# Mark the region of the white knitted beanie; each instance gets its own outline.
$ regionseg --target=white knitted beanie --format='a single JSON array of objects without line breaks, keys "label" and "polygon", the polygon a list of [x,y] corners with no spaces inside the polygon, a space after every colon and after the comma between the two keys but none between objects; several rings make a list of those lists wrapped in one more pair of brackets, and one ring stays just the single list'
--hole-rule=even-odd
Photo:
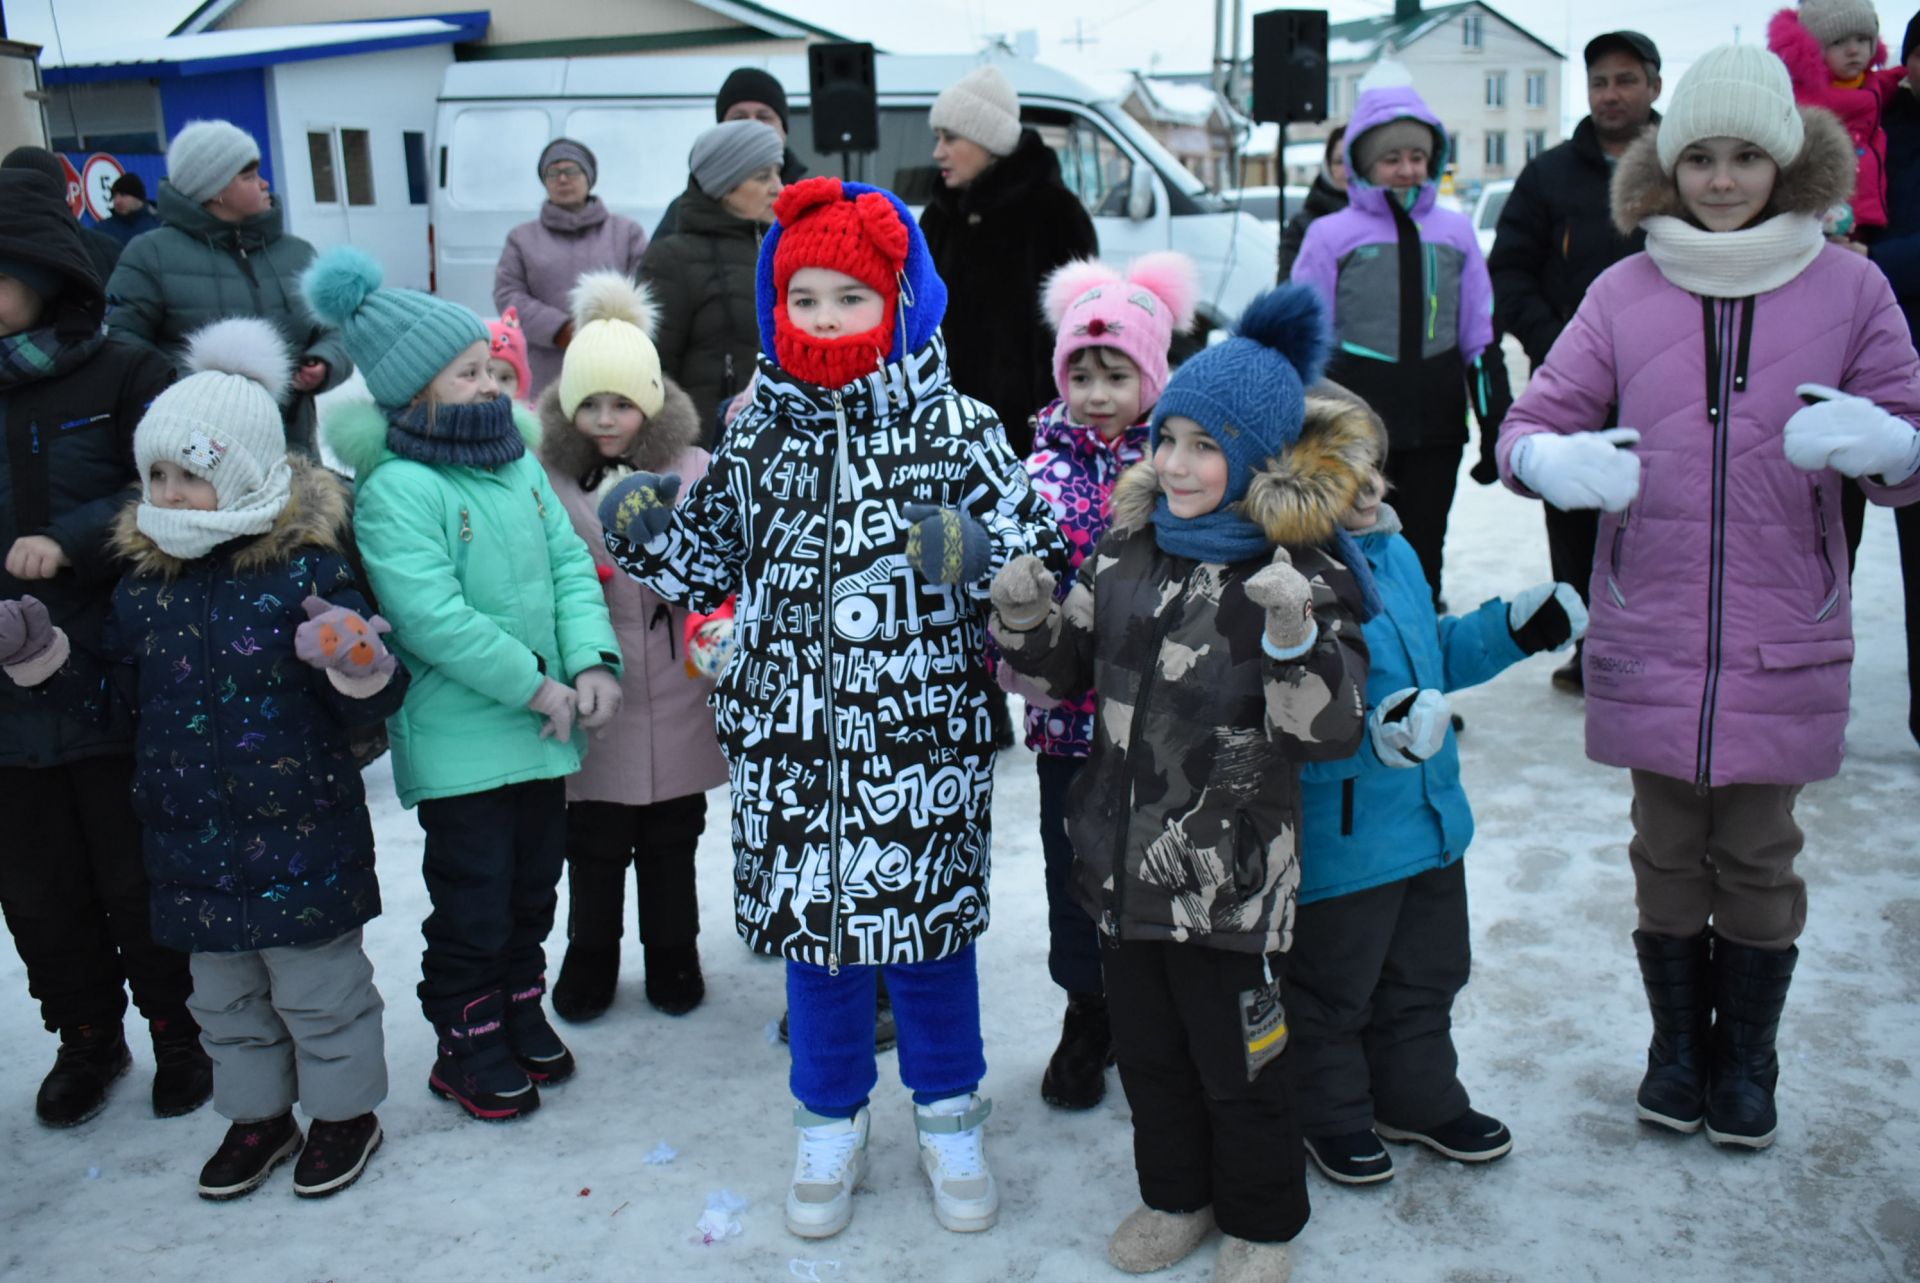
[{"label": "white knitted beanie", "polygon": [[1003,157],[1011,154],[1018,145],[1021,129],[1018,98],[1011,84],[1003,73],[991,66],[982,66],[940,92],[930,111],[930,125],[975,142],[992,154]]},{"label": "white knitted beanie", "polygon": [[1797,158],[1803,143],[1803,124],[1794,100],[1788,71],[1778,57],[1758,45],[1724,45],[1714,48],[1693,63],[1679,81],[1657,131],[1657,151],[1662,170],[1671,177],[1685,146],[1703,139],[1727,136],[1758,144],[1782,168]]},{"label": "white knitted beanie", "polygon": [[[138,528],[170,555],[192,561],[231,539],[269,531],[289,500],[291,475],[280,405],[292,374],[292,360],[278,332],[269,322],[249,316],[213,322],[187,339],[187,365],[193,372],[156,397],[134,432],[134,455],[144,491],[137,515]],[[218,507],[212,512],[159,508],[150,501],[149,472],[155,461],[165,459],[214,485]]]},{"label": "white knitted beanie", "polygon": [[1874,7],[1868,0],[1802,0],[1797,10],[1801,24],[1825,46],[1850,36],[1864,36],[1877,39],[1879,31],[1879,19]]},{"label": "white knitted beanie", "polygon": [[202,204],[216,196],[243,170],[262,158],[258,145],[251,135],[226,121],[194,121],[176,135],[167,152],[167,180],[193,203]]}]

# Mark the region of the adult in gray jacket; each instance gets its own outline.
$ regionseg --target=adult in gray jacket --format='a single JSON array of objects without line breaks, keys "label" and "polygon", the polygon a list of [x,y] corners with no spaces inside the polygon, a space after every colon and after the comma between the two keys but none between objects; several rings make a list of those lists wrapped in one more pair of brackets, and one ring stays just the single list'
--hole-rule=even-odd
[{"label": "adult in gray jacket", "polygon": [[648,237],[635,221],[614,213],[592,192],[598,177],[596,156],[586,145],[562,137],[547,144],[536,165],[548,195],[537,218],[516,226],[509,234],[495,273],[494,302],[498,312],[514,306],[527,341],[531,386],[524,394],[531,401],[560,374],[563,353],[574,332],[567,298],[579,277],[589,271],[612,269],[636,279]]},{"label": "adult in gray jacket", "polygon": [[284,231],[283,215],[260,171],[259,144],[244,131],[225,121],[198,121],[181,130],[168,150],[168,177],[160,183],[157,207],[163,226],[130,241],[107,283],[109,336],[159,350],[183,373],[186,336],[214,321],[235,316],[257,316],[273,325],[299,360],[283,412],[288,447],[316,457],[314,396],[346,380],[353,368],[337,333],[312,317],[299,291],[299,279],[316,252],[309,243]]}]

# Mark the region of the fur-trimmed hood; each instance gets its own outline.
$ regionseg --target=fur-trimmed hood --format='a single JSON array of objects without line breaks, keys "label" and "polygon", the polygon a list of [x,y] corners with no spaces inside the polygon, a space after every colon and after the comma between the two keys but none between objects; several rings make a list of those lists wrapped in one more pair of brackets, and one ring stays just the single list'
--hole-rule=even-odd
[{"label": "fur-trimmed hood", "polygon": [[[1780,169],[1769,208],[1770,214],[1795,213],[1817,216],[1852,197],[1857,173],[1856,154],[1845,128],[1831,112],[1817,107],[1801,107],[1804,141],[1796,160]],[[1662,170],[1656,148],[1660,124],[1650,125],[1619,159],[1610,190],[1613,222],[1622,235],[1631,236],[1646,218],[1662,215],[1688,219],[1674,178]]]},{"label": "fur-trimmed hood", "polygon": [[[1380,453],[1380,431],[1370,410],[1360,399],[1315,387],[1308,395],[1300,440],[1256,471],[1246,496],[1235,507],[1262,529],[1275,544],[1312,547],[1331,539]],[[1161,489],[1150,458],[1130,468],[1117,481],[1111,498],[1112,528],[1127,534],[1148,526]]]},{"label": "fur-trimmed hood", "polygon": [[[232,567],[235,574],[247,574],[284,563],[306,548],[341,553],[351,544],[351,494],[344,479],[317,464],[297,455],[290,457],[292,473],[289,500],[269,530],[250,539],[233,553]],[[130,575],[175,579],[189,563],[165,552],[138,527],[138,502],[128,503],[116,517],[112,537],[112,552],[127,562]]]},{"label": "fur-trimmed hood", "polygon": [[[350,469],[357,485],[387,460],[398,458],[387,446],[389,420],[386,411],[369,399],[345,403],[329,410],[321,424],[321,437],[337,458]],[[529,451],[538,450],[542,435],[540,421],[526,405],[516,402],[513,406],[514,421]]]},{"label": "fur-trimmed hood", "polygon": [[540,461],[558,474],[579,481],[607,463],[620,463],[637,471],[662,472],[687,449],[698,443],[700,432],[699,415],[689,395],[672,379],[663,374],[664,402],[658,414],[647,419],[620,460],[603,460],[587,436],[578,431],[560,409],[558,383],[550,385],[540,396],[535,407],[541,430],[537,451]]}]

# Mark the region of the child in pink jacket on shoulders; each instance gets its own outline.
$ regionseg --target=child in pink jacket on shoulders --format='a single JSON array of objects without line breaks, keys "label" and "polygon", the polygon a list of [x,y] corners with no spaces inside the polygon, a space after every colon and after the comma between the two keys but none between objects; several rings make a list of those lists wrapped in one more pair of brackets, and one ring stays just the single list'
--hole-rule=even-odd
[{"label": "child in pink jacket on shoulders", "polygon": [[1849,135],[1856,159],[1857,178],[1850,210],[1843,203],[1827,221],[1827,230],[1838,237],[1868,242],[1887,226],[1886,134],[1880,122],[1885,108],[1905,75],[1905,66],[1887,67],[1888,51],[1878,36],[1878,17],[1870,0],[1803,0],[1797,9],[1780,9],[1768,23],[1768,48],[1784,62],[1791,78],[1796,103],[1824,108],[1836,114]]}]

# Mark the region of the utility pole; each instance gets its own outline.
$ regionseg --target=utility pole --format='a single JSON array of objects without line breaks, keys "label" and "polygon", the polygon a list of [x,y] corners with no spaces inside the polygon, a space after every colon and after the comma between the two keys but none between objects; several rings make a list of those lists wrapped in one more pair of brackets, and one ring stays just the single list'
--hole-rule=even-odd
[{"label": "utility pole", "polygon": [[1076,46],[1077,51],[1083,54],[1087,46],[1094,43],[1098,43],[1098,38],[1086,35],[1084,31],[1084,20],[1076,17],[1075,24],[1075,35],[1062,38],[1062,43]]}]

